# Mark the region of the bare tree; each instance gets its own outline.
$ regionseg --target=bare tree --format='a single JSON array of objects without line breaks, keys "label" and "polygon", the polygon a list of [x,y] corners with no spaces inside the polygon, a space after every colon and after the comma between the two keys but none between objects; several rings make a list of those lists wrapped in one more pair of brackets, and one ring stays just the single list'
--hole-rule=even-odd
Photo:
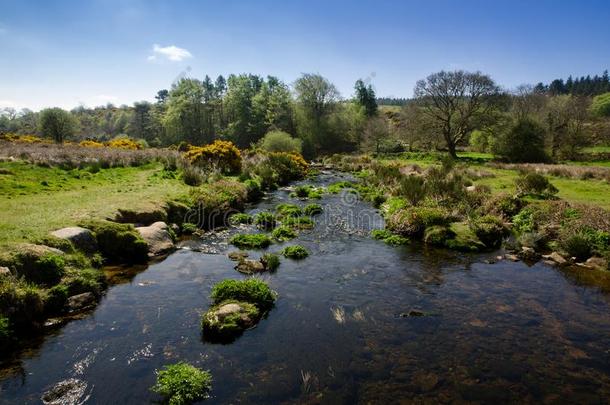
[{"label": "bare tree", "polygon": [[452,72],[442,71],[429,76],[424,80],[418,81],[414,90],[414,94],[423,108],[425,114],[436,123],[443,136],[449,152],[452,157],[456,158],[456,146],[465,139],[468,134],[474,129],[474,123],[486,115],[494,107],[499,88],[489,76],[476,72],[456,71]]},{"label": "bare tree", "polygon": [[513,93],[512,102],[512,109],[515,116],[518,120],[526,118],[540,118],[544,111],[546,104],[547,97],[545,95],[535,91],[535,88],[531,85],[524,84],[517,87]]}]

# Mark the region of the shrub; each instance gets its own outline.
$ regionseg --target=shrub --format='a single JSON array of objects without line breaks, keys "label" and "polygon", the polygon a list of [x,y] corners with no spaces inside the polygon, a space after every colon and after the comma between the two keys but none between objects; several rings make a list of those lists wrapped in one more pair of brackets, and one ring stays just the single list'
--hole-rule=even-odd
[{"label": "shrub", "polygon": [[253,202],[260,200],[264,195],[260,181],[253,179],[247,179],[243,182],[246,188],[247,196],[248,201]]},{"label": "shrub", "polygon": [[260,147],[268,152],[290,152],[301,153],[302,146],[302,142],[299,138],[294,138],[289,134],[284,131],[269,131],[261,140],[260,143]]},{"label": "shrub", "polygon": [[471,132],[469,140],[469,144],[472,150],[478,152],[487,152],[489,149],[488,135],[484,132],[479,130],[475,130]]},{"label": "shrub", "polygon": [[499,194],[487,199],[483,205],[483,212],[493,214],[500,215],[504,218],[509,219],[518,214],[525,205],[526,204],[520,197],[504,194]]},{"label": "shrub", "polygon": [[106,285],[106,279],[103,272],[98,269],[85,269],[83,270],[72,270],[68,271],[61,284],[65,285],[68,289],[68,295],[70,296],[88,292],[90,292],[99,297]]},{"label": "shrub", "polygon": [[207,178],[206,174],[202,168],[191,164],[187,162],[186,163],[182,163],[180,167],[181,171],[181,176],[184,183],[190,186],[199,186],[205,182]]},{"label": "shrub", "polygon": [[299,260],[306,258],[309,254],[309,252],[303,247],[299,245],[292,245],[294,246],[289,246],[285,247],[282,251],[282,255],[283,255],[288,258]]},{"label": "shrub", "polygon": [[580,232],[572,233],[568,235],[561,238],[559,242],[560,243],[560,247],[567,252],[569,256],[574,257],[578,260],[581,261],[588,259],[592,253],[591,249],[590,242],[586,235]]},{"label": "shrub", "polygon": [[241,169],[242,159],[240,151],[232,142],[228,141],[216,140],[211,144],[200,147],[192,147],[183,155],[187,160],[193,164],[204,168],[217,169],[224,173],[228,174],[239,173]]},{"label": "shrub", "polygon": [[323,209],[321,205],[319,204],[311,203],[313,204],[309,204],[304,207],[303,211],[305,215],[310,216],[316,215],[322,213]]},{"label": "shrub", "polygon": [[433,225],[447,225],[450,221],[448,215],[442,210],[438,208],[426,207],[408,207],[410,208],[399,209],[387,219],[387,228],[391,231],[404,236],[421,236],[426,228]]},{"label": "shrub", "polygon": [[450,229],[449,227],[440,225],[434,225],[426,228],[424,234],[424,242],[431,245],[440,246],[444,246],[448,240],[455,238],[455,232]]},{"label": "shrub", "polygon": [[294,204],[283,203],[278,205],[275,208],[278,215],[280,218],[291,217],[298,217],[303,215],[303,210],[302,212],[301,208]]},{"label": "shrub", "polygon": [[521,233],[528,232],[532,232],[536,230],[536,224],[534,220],[534,211],[531,209],[526,207],[526,208],[522,210],[516,215],[512,218],[513,228],[516,232]]},{"label": "shrub", "polygon": [[283,226],[289,227],[297,229],[310,229],[314,227],[314,221],[309,217],[302,216],[300,217],[289,217],[283,218],[281,222]]},{"label": "shrub", "polygon": [[55,254],[45,254],[36,261],[35,266],[35,270],[27,276],[30,281],[42,284],[53,285],[59,282],[65,271],[65,261],[63,257]]},{"label": "shrub", "polygon": [[44,309],[44,301],[45,295],[42,289],[21,279],[5,276],[0,278],[0,314],[4,314],[9,317],[11,326],[17,330],[26,328],[30,328],[33,324],[37,323],[43,319]]},{"label": "shrub", "polygon": [[590,109],[592,114],[599,117],[610,117],[610,92],[607,92],[594,97]]},{"label": "shrub", "polygon": [[239,234],[234,236],[230,239],[230,243],[240,248],[245,249],[249,248],[252,249],[259,249],[268,247],[271,243],[271,239],[267,235],[263,234]]},{"label": "shrub", "polygon": [[194,201],[204,214],[204,227],[214,227],[219,221],[223,223],[226,219],[226,214],[234,210],[240,211],[244,208],[247,197],[247,190],[243,183],[233,180],[227,179],[223,179],[191,190],[191,195]]},{"label": "shrub", "polygon": [[271,253],[267,253],[263,254],[260,260],[263,265],[267,270],[272,271],[276,270],[279,267],[280,263],[280,259],[278,255]]},{"label": "shrub", "polygon": [[544,147],[545,129],[538,123],[530,119],[522,119],[515,124],[510,130],[505,133],[494,143],[493,152],[496,155],[512,162],[532,162],[530,163],[544,162],[548,160]]},{"label": "shrub", "polygon": [[238,213],[231,215],[229,218],[229,223],[234,225],[239,224],[252,224],[253,222],[253,218],[251,215],[244,213]]},{"label": "shrub", "polygon": [[399,210],[408,207],[408,202],[404,198],[400,197],[389,197],[381,206],[381,210],[383,214],[387,217],[392,215]]},{"label": "shrub", "polygon": [[477,237],[489,248],[498,247],[501,243],[504,237],[508,236],[508,230],[500,218],[490,215],[486,215],[470,222],[470,226]]},{"label": "shrub", "polygon": [[106,146],[102,143],[97,141],[91,140],[84,140],[79,143],[79,146],[93,148],[102,148]]},{"label": "shrub", "polygon": [[107,145],[108,147],[113,148],[132,150],[136,150],[141,149],[141,145],[135,141],[128,138],[122,137],[120,138],[116,138],[108,142]]},{"label": "shrub", "polygon": [[322,191],[312,186],[308,185],[302,185],[295,187],[294,191],[289,196],[304,199],[320,199],[322,195]]},{"label": "shrub", "polygon": [[273,238],[281,242],[295,238],[297,236],[296,232],[292,229],[286,226],[280,226],[276,228],[275,228],[272,233]]},{"label": "shrub", "polygon": [[239,280],[227,279],[218,283],[213,287],[211,296],[214,304],[219,304],[224,301],[231,300],[244,301],[255,305],[259,310],[264,311],[268,310],[274,305],[277,295],[265,282],[256,278],[249,278],[244,280]]},{"label": "shrub", "polygon": [[104,257],[112,262],[129,263],[142,263],[147,261],[148,257],[148,245],[131,224],[123,224],[106,221],[96,220],[81,222],[79,225],[92,231],[95,235],[98,245],[100,251]]},{"label": "shrub", "polygon": [[287,184],[288,182],[304,178],[307,173],[308,167],[307,163],[300,154],[279,152],[268,153],[268,160],[274,172],[277,173],[278,183],[281,184]]},{"label": "shrub", "polygon": [[258,212],[254,217],[254,223],[260,228],[266,230],[272,230],[276,225],[276,219],[273,213],[269,212]]},{"label": "shrub", "polygon": [[557,188],[552,185],[545,176],[534,172],[526,172],[516,179],[515,182],[519,195],[535,195],[543,197],[548,197],[552,196],[558,192]]},{"label": "shrub", "polygon": [[403,196],[413,205],[418,205],[420,201],[424,199],[426,195],[426,191],[423,177],[415,175],[408,175],[410,176],[400,177],[399,180],[399,194]]},{"label": "shrub", "polygon": [[165,401],[171,405],[185,405],[202,400],[207,397],[212,385],[212,378],[209,371],[204,371],[186,363],[181,362],[176,364],[166,366],[161,370],[157,372],[157,379],[156,384],[150,389],[154,392],[163,396]]}]

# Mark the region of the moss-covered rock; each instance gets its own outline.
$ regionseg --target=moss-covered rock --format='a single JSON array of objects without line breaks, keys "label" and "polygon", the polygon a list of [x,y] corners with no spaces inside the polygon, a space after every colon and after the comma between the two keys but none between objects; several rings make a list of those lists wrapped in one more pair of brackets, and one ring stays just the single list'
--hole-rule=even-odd
[{"label": "moss-covered rock", "polygon": [[226,300],[210,308],[202,317],[201,323],[204,339],[209,341],[230,342],[242,334],[244,330],[252,327],[257,323],[261,316],[259,309],[254,304],[233,300]]},{"label": "moss-covered rock", "polygon": [[278,204],[275,209],[277,213],[279,218],[295,217],[299,217],[303,215],[303,210],[298,206],[294,204],[286,203]]},{"label": "moss-covered rock", "polygon": [[271,239],[267,235],[263,234],[239,234],[232,237],[229,242],[234,245],[241,249],[262,249],[267,247],[272,243]]},{"label": "moss-covered rock", "polygon": [[80,226],[91,230],[95,235],[99,249],[102,254],[108,261],[118,263],[143,263],[147,261],[148,257],[148,245],[142,237],[131,224],[121,224],[108,221],[94,220],[81,222]]},{"label": "moss-covered rock", "polygon": [[168,216],[166,210],[162,207],[152,206],[140,209],[119,209],[114,219],[115,222],[124,223],[138,224],[143,226],[147,226],[158,221],[164,222],[168,221]]},{"label": "moss-covered rock", "polygon": [[6,252],[0,256],[0,265],[8,267],[17,277],[21,277],[30,282],[43,285],[51,286],[57,284],[65,272],[66,265],[65,254],[61,250],[42,245],[25,243],[14,246],[10,251]]},{"label": "moss-covered rock", "polygon": [[308,216],[311,216],[319,214],[323,212],[323,207],[319,204],[313,203],[305,206],[303,210],[304,214]]},{"label": "moss-covered rock", "polygon": [[282,250],[282,254],[287,258],[298,260],[304,259],[308,257],[309,253],[305,248],[299,245],[295,245],[291,246],[287,246]]},{"label": "moss-covered rock", "polygon": [[422,236],[427,227],[435,225],[447,225],[450,221],[449,215],[443,209],[432,207],[409,207],[396,210],[393,214],[389,215],[386,220],[386,226],[391,232],[406,236]]},{"label": "moss-covered rock", "polygon": [[470,222],[470,226],[479,240],[485,244],[489,248],[495,248],[500,246],[504,238],[508,236],[509,232],[507,228],[501,219],[492,215],[487,215],[475,219]]},{"label": "moss-covered rock", "polygon": [[297,234],[293,229],[286,226],[279,226],[273,230],[272,235],[273,238],[280,242],[289,240],[294,238],[298,235]]},{"label": "moss-covered rock", "polygon": [[481,242],[470,228],[467,223],[451,223],[450,230],[456,235],[452,238],[445,241],[445,246],[450,249],[466,252],[476,252],[485,250],[486,246]]},{"label": "moss-covered rock", "polygon": [[280,263],[280,259],[278,255],[271,253],[266,253],[262,255],[260,260],[266,270],[270,271],[274,271],[279,267]]},{"label": "moss-covered rock", "polygon": [[265,282],[256,278],[249,278],[245,280],[239,280],[227,279],[220,282],[215,285],[212,290],[212,299],[215,305],[219,304],[227,300],[233,300],[249,302],[257,306],[262,312],[272,308],[276,299],[277,295]]}]

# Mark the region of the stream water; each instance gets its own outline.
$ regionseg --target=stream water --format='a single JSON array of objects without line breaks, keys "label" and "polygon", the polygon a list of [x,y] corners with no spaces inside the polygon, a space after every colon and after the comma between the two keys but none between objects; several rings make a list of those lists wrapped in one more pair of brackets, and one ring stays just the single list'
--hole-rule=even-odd
[{"label": "stream water", "polygon": [[[371,228],[383,226],[382,220],[371,206],[349,194],[326,195],[318,202],[325,208],[312,231],[303,231],[294,241],[270,246],[269,251],[278,251],[288,244],[303,244],[312,254],[302,262],[283,259],[278,271],[263,276],[280,295],[275,308],[254,328],[229,345],[209,344],[201,340],[200,315],[208,308],[210,288],[221,279],[246,277],[235,271],[226,253],[235,249],[225,243],[227,235],[241,230],[231,229],[212,239],[193,240],[161,262],[120,275],[91,315],[71,322],[40,340],[3,368],[0,377],[0,403],[40,403],[43,393],[61,380],[78,381],[74,403],[107,404],[149,403],[160,398],[148,389],[155,383],[155,370],[170,362],[185,361],[211,371],[214,377],[213,390],[207,403],[396,403],[431,402],[608,403],[610,399],[610,321],[608,296],[593,288],[577,286],[555,268],[539,263],[530,267],[520,262],[500,261],[494,264],[485,263],[499,252],[474,255],[425,248],[420,243],[394,248],[367,236]],[[290,198],[288,190],[277,190],[249,211],[271,209],[280,202],[304,203]],[[326,173],[307,183],[325,185],[342,179],[342,175]]]}]

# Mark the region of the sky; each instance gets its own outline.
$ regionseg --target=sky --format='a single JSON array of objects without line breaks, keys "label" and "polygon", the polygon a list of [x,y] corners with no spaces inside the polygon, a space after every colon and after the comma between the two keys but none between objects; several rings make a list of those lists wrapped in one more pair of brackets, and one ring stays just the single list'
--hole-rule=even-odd
[{"label": "sky", "polygon": [[508,89],[524,83],[549,82],[556,78],[600,74],[610,67],[610,1],[484,0],[323,1],[315,0],[253,1],[116,0],[56,1],[0,0],[0,107],[39,109],[52,106],[71,108],[81,105],[129,104],[142,100],[153,101],[157,90],[169,88],[177,78],[187,76],[201,79],[207,74],[213,78],[220,74],[247,73],[276,76],[290,85],[303,73],[319,73],[335,84],[344,98],[352,96],[354,83],[359,77],[371,83],[379,96],[411,97],[416,81],[436,71],[461,69],[488,73],[498,84]]}]

